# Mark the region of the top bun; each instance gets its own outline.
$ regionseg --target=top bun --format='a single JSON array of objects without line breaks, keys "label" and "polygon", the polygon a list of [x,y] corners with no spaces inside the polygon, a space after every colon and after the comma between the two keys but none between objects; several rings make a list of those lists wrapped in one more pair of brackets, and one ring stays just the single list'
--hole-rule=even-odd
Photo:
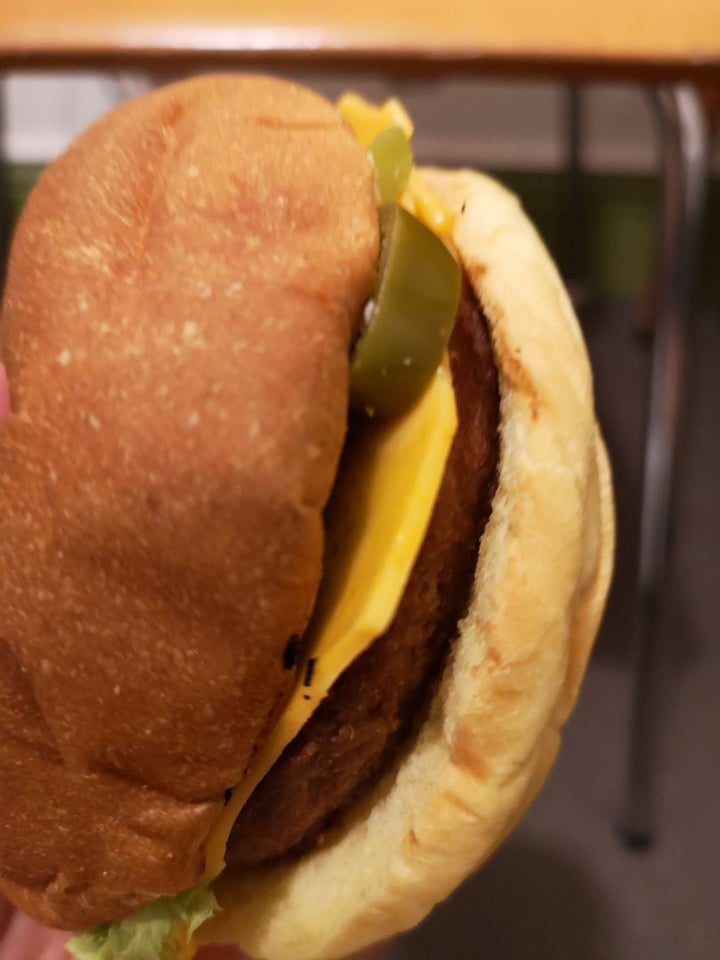
[{"label": "top bun", "polygon": [[415,925],[488,857],[515,824],[542,784],[559,747],[559,731],[575,701],[607,595],[613,560],[614,516],[608,461],[595,418],[591,372],[579,327],[555,267],[517,201],[494,181],[473,172],[424,171],[425,180],[458,214],[453,240],[489,323],[499,378],[501,412],[498,481],[491,515],[481,541],[472,598],[427,718],[413,743],[330,844],[293,862],[244,872],[225,872],[216,885],[223,910],[199,931],[205,941],[237,942],[250,956],[273,960],[325,960],[340,957]]},{"label": "top bun", "polygon": [[221,808],[224,791],[241,781],[249,760],[274,721],[291,678],[282,660],[288,639],[303,632],[314,602],[322,561],[322,512],[333,482],[346,424],[349,346],[362,305],[370,293],[379,245],[373,174],[362,150],[329,103],[299,86],[266,78],[218,76],[172,85],[120,106],[89,129],[43,175],[27,204],[14,238],[0,329],[1,351],[10,381],[12,415],[0,435],[0,610],[0,892],[45,924],[78,928],[125,914],[160,894],[176,892],[197,882],[203,870],[202,846]]}]

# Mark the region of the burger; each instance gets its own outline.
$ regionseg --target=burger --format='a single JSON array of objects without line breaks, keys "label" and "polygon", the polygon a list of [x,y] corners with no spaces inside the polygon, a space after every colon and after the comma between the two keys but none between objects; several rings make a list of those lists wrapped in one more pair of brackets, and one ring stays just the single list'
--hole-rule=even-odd
[{"label": "burger", "polygon": [[555,268],[516,200],[485,175],[413,166],[410,120],[396,101],[377,108],[351,96],[334,105],[302,86],[262,76],[221,74],[170,84],[116,108],[89,128],[45,171],[25,206],[12,245],[0,329],[5,417],[0,432],[0,729],[0,893],[43,924],[81,932],[70,945],[79,958],[188,957],[199,942],[230,942],[265,960],[330,960],[413,926],[493,852],[537,793],[552,763],[601,618],[612,566],[614,523],[608,462],[594,413],[591,371],[578,324]]}]

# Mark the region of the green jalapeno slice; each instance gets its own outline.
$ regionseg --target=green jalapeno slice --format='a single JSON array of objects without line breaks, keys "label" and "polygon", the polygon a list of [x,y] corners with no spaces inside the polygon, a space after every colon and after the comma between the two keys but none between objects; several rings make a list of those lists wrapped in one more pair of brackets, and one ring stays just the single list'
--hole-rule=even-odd
[{"label": "green jalapeno slice", "polygon": [[376,171],[378,189],[381,203],[397,200],[408,184],[413,164],[412,150],[407,136],[399,126],[393,125],[380,132],[371,142],[368,151]]},{"label": "green jalapeno slice", "polygon": [[388,417],[398,416],[410,408],[428,386],[442,360],[457,312],[461,285],[461,270],[453,254],[442,240],[414,216],[396,204],[385,204],[379,209],[382,242],[376,291],[365,312],[365,324],[356,342],[351,362],[351,406],[371,416]]}]

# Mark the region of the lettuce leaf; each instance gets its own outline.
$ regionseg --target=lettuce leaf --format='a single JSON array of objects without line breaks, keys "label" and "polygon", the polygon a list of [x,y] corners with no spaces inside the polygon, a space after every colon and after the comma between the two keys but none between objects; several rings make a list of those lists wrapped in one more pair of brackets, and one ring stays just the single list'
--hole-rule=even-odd
[{"label": "lettuce leaf", "polygon": [[208,886],[201,884],[172,897],[163,896],[123,920],[104,923],[73,937],[65,947],[78,960],[184,960],[196,930],[219,909],[216,898]]}]

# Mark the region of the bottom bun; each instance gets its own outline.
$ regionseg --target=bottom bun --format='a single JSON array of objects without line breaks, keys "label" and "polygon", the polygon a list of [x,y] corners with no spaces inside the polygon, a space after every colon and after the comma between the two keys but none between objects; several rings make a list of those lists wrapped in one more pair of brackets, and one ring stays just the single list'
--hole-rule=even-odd
[{"label": "bottom bun", "polygon": [[608,461],[594,415],[592,377],[582,335],[555,266],[516,200],[495,182],[473,172],[424,171],[428,182],[458,213],[454,242],[489,322],[500,380],[501,408],[499,483],[480,548],[472,599],[425,722],[411,746],[358,808],[331,844],[285,865],[225,874],[216,884],[222,911],[199,932],[203,942],[235,942],[253,957],[269,960],[330,960],[414,926],[487,858],[517,822],[545,779],[559,747],[559,732],[574,703],[603,610],[611,573],[614,539],[614,515]]}]

